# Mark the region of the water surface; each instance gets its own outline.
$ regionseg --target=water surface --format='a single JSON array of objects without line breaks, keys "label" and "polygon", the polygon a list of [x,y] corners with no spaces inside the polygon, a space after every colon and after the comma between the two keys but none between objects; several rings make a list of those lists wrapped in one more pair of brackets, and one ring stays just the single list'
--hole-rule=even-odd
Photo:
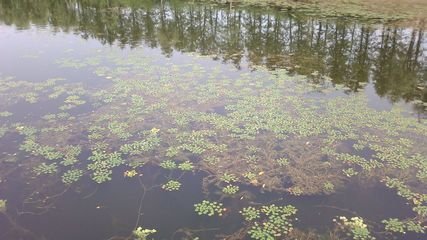
[{"label": "water surface", "polygon": [[[271,8],[201,4],[182,1],[167,1],[161,4],[156,1],[56,1],[40,0],[34,2],[1,0],[0,8],[0,199],[7,200],[5,211],[0,211],[0,239],[133,239],[132,231],[139,227],[158,230],[153,239],[252,239],[255,223],[269,222],[269,218],[263,214],[256,220],[246,222],[240,212],[249,206],[261,210],[263,205],[294,206],[298,211],[286,219],[294,226],[287,236],[277,235],[272,239],[352,239],[351,226],[337,220],[341,216],[363,218],[371,235],[379,239],[422,239],[426,224],[427,134],[426,114],[427,100],[427,36],[422,25],[403,27],[370,24],[353,19],[320,19]],[[197,215],[194,205],[205,200],[224,204],[221,216]],[[398,219],[408,234],[390,231],[383,220]],[[172,180],[180,183],[179,190],[168,189],[166,184]],[[264,240],[271,233],[264,228]]]}]

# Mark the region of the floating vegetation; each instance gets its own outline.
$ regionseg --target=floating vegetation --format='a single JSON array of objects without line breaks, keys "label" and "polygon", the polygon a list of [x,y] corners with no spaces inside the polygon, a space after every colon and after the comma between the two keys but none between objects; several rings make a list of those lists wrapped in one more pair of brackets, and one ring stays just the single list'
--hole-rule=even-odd
[{"label": "floating vegetation", "polygon": [[260,218],[260,210],[253,207],[245,207],[247,208],[243,208],[240,212],[246,221],[250,222],[256,219]]},{"label": "floating vegetation", "polygon": [[233,185],[230,185],[232,184],[226,186],[221,190],[226,194],[232,195],[235,194],[239,191],[239,186]]},{"label": "floating vegetation", "polygon": [[149,236],[156,233],[158,231],[155,229],[144,229],[141,227],[139,227],[133,231],[133,233],[134,237],[138,240],[149,240]]},{"label": "floating vegetation", "polygon": [[177,164],[174,161],[170,160],[166,160],[162,162],[161,161],[160,166],[165,169],[172,170],[177,168]]},{"label": "floating vegetation", "polygon": [[371,235],[369,230],[367,224],[365,224],[363,219],[359,217],[353,217],[350,219],[346,218],[348,217],[340,216],[337,221],[334,219],[341,229],[341,230],[345,231],[350,238],[356,240],[374,240],[375,238]]},{"label": "floating vegetation", "polygon": [[194,165],[189,161],[185,161],[185,162],[180,163],[178,166],[179,169],[183,171],[192,171],[194,169]]},{"label": "floating vegetation", "polygon": [[0,212],[6,212],[6,205],[7,201],[3,199],[0,199]]},{"label": "floating vegetation", "polygon": [[83,171],[78,169],[71,169],[73,170],[69,170],[62,175],[62,182],[66,184],[71,184],[79,180],[83,175]]},{"label": "floating vegetation", "polygon": [[214,201],[212,202],[207,200],[203,200],[203,201],[194,205],[196,213],[199,215],[203,215],[212,216],[216,215],[221,216],[226,209],[224,208],[222,203],[219,203]]},{"label": "floating vegetation", "polygon": [[50,164],[42,163],[40,165],[36,166],[33,170],[33,172],[37,175],[46,175],[53,174],[57,172],[57,165],[54,163]]},{"label": "floating vegetation", "polygon": [[4,136],[8,130],[8,127],[3,125],[4,126],[0,126],[0,138]]},{"label": "floating vegetation", "polygon": [[0,117],[8,117],[14,115],[12,113],[7,111],[2,111],[4,112],[0,112]]},{"label": "floating vegetation", "polygon": [[181,187],[181,183],[177,181],[173,180],[171,180],[169,181],[163,185],[162,184],[162,189],[166,190],[167,191],[178,191]]},{"label": "floating vegetation", "polygon": [[284,206],[277,206],[273,204],[268,206],[262,206],[260,210],[258,210],[252,207],[244,208],[241,213],[245,220],[253,224],[248,233],[252,239],[272,239],[283,238],[291,232],[293,228],[292,223],[292,216],[296,214],[297,210],[296,208],[290,205]]},{"label": "floating vegetation", "polygon": [[134,169],[130,170],[126,170],[124,173],[124,176],[127,177],[131,178],[136,176],[137,175],[138,175],[137,171]]},{"label": "floating vegetation", "polygon": [[233,174],[225,173],[220,177],[220,180],[225,182],[226,183],[230,183],[235,182],[237,181],[237,177]]},{"label": "floating vegetation", "polygon": [[123,159],[121,158],[121,154],[117,152],[109,153],[105,153],[105,151],[95,149],[92,154],[89,158],[92,162],[88,166],[88,170],[93,170],[92,177],[93,180],[98,183],[102,183],[111,180],[112,168],[119,166],[123,163]]}]

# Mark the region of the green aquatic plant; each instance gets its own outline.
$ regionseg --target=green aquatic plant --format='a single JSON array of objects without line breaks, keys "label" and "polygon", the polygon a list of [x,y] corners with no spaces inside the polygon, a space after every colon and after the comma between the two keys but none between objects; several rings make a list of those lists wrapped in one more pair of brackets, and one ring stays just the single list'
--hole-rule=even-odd
[{"label": "green aquatic plant", "polygon": [[276,160],[276,161],[280,167],[281,165],[282,167],[287,165],[289,164],[289,160],[286,158],[282,158],[284,157],[277,159]]},{"label": "green aquatic plant", "polygon": [[12,113],[7,111],[2,111],[4,112],[0,112],[0,117],[8,117],[14,115]]},{"label": "green aquatic plant", "polygon": [[39,97],[37,93],[33,92],[28,92],[21,96],[21,97],[25,98],[23,99],[29,103],[32,103],[33,104],[38,102],[39,101]]},{"label": "green aquatic plant", "polygon": [[207,140],[208,137],[212,137],[216,134],[214,131],[208,130],[203,130],[199,131],[195,131],[178,133],[176,137],[177,140],[180,144],[179,149],[184,151],[188,151],[195,154],[201,154],[208,150],[211,150],[219,152],[223,151],[227,147],[224,145],[217,145]]},{"label": "green aquatic plant", "polygon": [[123,177],[127,177],[130,178],[134,177],[138,175],[138,172],[134,169],[130,170],[126,170],[123,175],[125,176]]},{"label": "green aquatic plant", "polygon": [[85,104],[86,102],[85,100],[81,99],[81,97],[77,95],[69,95],[64,101],[65,105],[60,106],[59,109],[65,111],[65,110],[69,110],[78,106],[81,105]]},{"label": "green aquatic plant", "polygon": [[170,160],[166,160],[160,163],[160,167],[164,168],[165,169],[172,170],[177,168],[177,164],[174,161]]},{"label": "green aquatic plant", "polygon": [[193,162],[187,161],[180,163],[178,166],[179,169],[183,171],[192,171],[194,169],[194,165],[191,163]]},{"label": "green aquatic plant", "polygon": [[63,159],[61,162],[61,164],[65,166],[69,166],[74,164],[78,162],[78,156],[80,155],[81,151],[81,146],[73,146],[71,145],[66,147]]},{"label": "green aquatic plant", "polygon": [[297,186],[292,186],[294,187],[288,188],[288,192],[293,195],[295,196],[299,196],[303,194],[304,192],[301,188]]},{"label": "green aquatic plant", "polygon": [[[290,205],[284,206],[277,206],[273,204],[266,206],[262,206],[258,212],[253,208],[247,208],[245,212],[242,213],[247,221],[253,222],[252,226],[248,232],[249,236],[253,239],[272,239],[283,238],[291,232],[293,228],[292,221],[291,217],[296,214],[297,210],[296,208]],[[254,222],[254,220],[258,220]]]},{"label": "green aquatic plant", "polygon": [[252,181],[256,179],[257,175],[255,173],[251,172],[247,172],[243,174],[243,178],[244,177],[250,181]]},{"label": "green aquatic plant", "polygon": [[158,137],[156,133],[153,133],[145,135],[145,139],[125,144],[120,147],[120,151],[121,151],[126,154],[134,155],[138,155],[143,154],[143,153],[154,149],[159,146],[160,142],[160,138]]},{"label": "green aquatic plant", "polygon": [[354,240],[373,240],[376,238],[371,235],[367,225],[365,224],[363,219],[360,217],[353,217],[349,219],[345,216],[341,216],[337,219],[333,219],[342,231],[346,232],[346,234]]},{"label": "green aquatic plant", "polygon": [[208,156],[202,160],[207,163],[209,165],[213,165],[213,166],[218,164],[220,161],[220,159],[218,157],[214,156]]},{"label": "green aquatic plant", "polygon": [[59,159],[63,157],[63,154],[55,149],[54,147],[48,146],[42,146],[38,145],[39,148],[35,150],[36,151],[32,153],[36,153],[34,154],[42,156],[45,158],[49,160],[55,160]]},{"label": "green aquatic plant", "polygon": [[37,175],[48,175],[53,174],[57,172],[57,167],[56,163],[49,164],[43,163],[42,163],[37,166],[33,168],[33,172]]},{"label": "green aquatic plant", "polygon": [[258,157],[255,155],[248,155],[250,156],[246,156],[245,159],[244,159],[246,163],[251,164],[256,164],[258,161]]},{"label": "green aquatic plant", "polygon": [[32,132],[30,133],[25,133],[28,134],[32,134],[24,140],[20,147],[20,149],[30,153],[33,155],[37,156],[41,156],[48,160],[55,160],[59,159],[63,157],[63,154],[60,152],[54,147],[46,145],[42,145],[36,142],[36,139],[31,136],[36,133]]},{"label": "green aquatic plant", "polygon": [[224,204],[213,201],[203,200],[203,201],[194,205],[196,213],[199,215],[204,215],[213,216],[215,215],[222,216],[222,215],[225,210],[225,208],[223,208],[223,205]]},{"label": "green aquatic plant", "polygon": [[37,129],[31,126],[28,126],[20,124],[16,124],[15,127],[15,128],[18,133],[27,137],[31,137],[35,135],[38,131]]},{"label": "green aquatic plant", "polygon": [[90,66],[95,66],[99,65],[101,60],[100,59],[99,57],[91,57],[82,61],[82,60],[66,58],[59,59],[56,61],[56,65],[57,64],[61,67],[73,68],[78,69]]},{"label": "green aquatic plant", "polygon": [[162,189],[166,190],[167,191],[177,191],[181,188],[181,184],[180,182],[173,180],[171,180],[166,183],[162,185]]},{"label": "green aquatic plant", "polygon": [[156,233],[158,231],[155,229],[143,229],[142,227],[138,227],[133,231],[133,235],[136,239],[137,240],[149,240],[149,236]]},{"label": "green aquatic plant", "polygon": [[419,193],[413,191],[410,187],[400,180],[395,178],[385,177],[384,181],[387,187],[394,189],[396,189],[398,195],[404,198],[408,201],[408,204],[413,205],[412,211],[416,214],[415,218],[411,219],[406,219],[400,220],[395,218],[391,218],[387,220],[381,221],[385,224],[385,228],[387,231],[404,233],[409,232],[423,233],[427,231],[427,226],[424,226],[422,223],[427,216],[427,206],[424,205],[427,204],[427,194]]},{"label": "green aquatic plant", "polygon": [[359,173],[352,168],[347,168],[349,169],[344,169],[343,172],[345,176],[350,177],[354,176],[358,174]]},{"label": "green aquatic plant", "polygon": [[220,180],[226,183],[230,183],[235,182],[238,180],[236,176],[233,174],[228,173],[224,173],[220,178]]},{"label": "green aquatic plant", "polygon": [[239,190],[239,186],[228,184],[230,185],[225,186],[222,190],[222,192],[224,192],[226,194],[232,195],[237,193]]},{"label": "green aquatic plant", "polygon": [[240,211],[239,211],[246,221],[250,222],[256,219],[260,218],[260,210],[253,207],[248,207],[244,208]]},{"label": "green aquatic plant", "polygon": [[166,151],[165,156],[168,157],[173,157],[177,156],[180,152],[180,149],[177,147],[169,147]]},{"label": "green aquatic plant", "polygon": [[6,212],[6,206],[7,200],[1,199],[0,200],[0,212]]},{"label": "green aquatic plant", "polygon": [[385,226],[385,230],[389,231],[390,232],[395,232],[403,234],[406,234],[407,232],[424,233],[427,231],[427,226],[423,226],[422,223],[412,220],[400,220],[396,218],[389,218],[391,219],[383,220],[382,222]]},{"label": "green aquatic plant", "polygon": [[124,122],[113,121],[109,123],[108,128],[112,134],[122,139],[126,139],[132,136],[133,135],[126,130],[130,127],[129,126],[128,123]]},{"label": "green aquatic plant", "polygon": [[62,182],[66,184],[71,184],[78,181],[83,175],[83,171],[79,169],[73,169],[69,170],[62,175]]},{"label": "green aquatic plant", "polygon": [[8,132],[9,128],[7,126],[3,125],[1,126],[0,127],[0,139],[2,137]]},{"label": "green aquatic plant", "polygon": [[325,192],[329,193],[334,192],[335,188],[335,185],[333,183],[329,182],[325,182],[324,184],[324,188]]},{"label": "green aquatic plant", "polygon": [[92,155],[87,159],[92,162],[88,165],[87,169],[93,171],[92,178],[95,182],[100,183],[106,182],[111,180],[112,168],[119,166],[124,163],[121,154],[117,152],[109,153],[104,152],[106,151],[98,150],[92,151]]}]

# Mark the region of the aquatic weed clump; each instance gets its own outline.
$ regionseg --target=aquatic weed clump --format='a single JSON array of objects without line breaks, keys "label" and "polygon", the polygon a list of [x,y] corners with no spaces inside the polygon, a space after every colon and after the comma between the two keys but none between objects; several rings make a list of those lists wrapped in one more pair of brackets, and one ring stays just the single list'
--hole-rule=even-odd
[{"label": "aquatic weed clump", "polygon": [[0,199],[0,212],[6,212],[6,205],[7,201],[3,199]]},{"label": "aquatic weed clump", "polygon": [[66,184],[71,184],[78,181],[83,175],[83,171],[79,169],[73,169],[66,171],[62,176],[62,182]]},{"label": "aquatic weed clump", "polygon": [[376,238],[372,236],[369,230],[367,225],[362,218],[358,217],[353,217],[349,219],[345,216],[341,216],[337,219],[333,219],[342,231],[346,232],[347,236],[354,240],[373,240]]},{"label": "aquatic weed clump", "polygon": [[297,210],[294,206],[289,205],[285,206],[277,206],[273,204],[266,206],[262,206],[260,210],[258,210],[252,207],[244,208],[241,212],[242,216],[251,224],[250,230],[248,232],[249,236],[253,239],[272,239],[283,238],[291,232],[293,228],[292,221],[293,221],[292,216],[296,214]]},{"label": "aquatic weed clump", "polygon": [[203,201],[194,205],[196,213],[199,215],[203,215],[212,216],[216,215],[221,216],[225,210],[225,208],[223,208],[223,205],[224,204],[213,201],[203,200]]},{"label": "aquatic weed clump", "polygon": [[226,186],[221,190],[226,194],[231,195],[236,194],[239,190],[239,186],[233,185],[232,186],[231,184]]},{"label": "aquatic weed clump", "polygon": [[171,180],[169,181],[163,185],[162,184],[162,189],[166,190],[167,191],[178,191],[181,187],[181,183],[175,180]]},{"label": "aquatic weed clump", "polygon": [[133,236],[138,240],[149,240],[149,236],[156,233],[158,231],[155,229],[144,229],[141,227],[137,227],[133,232]]},{"label": "aquatic weed clump", "polygon": [[250,207],[243,208],[241,211],[239,211],[246,221],[251,222],[253,220],[260,218],[260,210],[250,206]]}]

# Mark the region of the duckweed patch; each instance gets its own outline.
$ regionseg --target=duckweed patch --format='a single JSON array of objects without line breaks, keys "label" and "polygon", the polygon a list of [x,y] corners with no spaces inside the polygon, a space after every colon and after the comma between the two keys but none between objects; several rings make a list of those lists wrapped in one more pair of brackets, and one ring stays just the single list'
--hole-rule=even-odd
[{"label": "duckweed patch", "polygon": [[212,216],[216,215],[221,216],[225,210],[225,208],[223,208],[223,205],[224,204],[213,201],[203,200],[203,201],[194,205],[196,213],[199,215],[203,215]]},{"label": "duckweed patch", "polygon": [[133,232],[134,237],[138,240],[148,240],[150,239],[149,236],[154,234],[158,231],[154,229],[144,229],[141,227],[137,227]]},{"label": "duckweed patch", "polygon": [[181,183],[177,181],[173,180],[171,180],[169,181],[163,185],[162,184],[162,189],[166,190],[167,191],[178,191],[181,187]]},{"label": "duckweed patch", "polygon": [[376,239],[369,233],[368,226],[365,224],[363,219],[359,217],[353,217],[350,219],[346,218],[348,217],[340,216],[336,222],[342,230],[347,232],[347,236],[355,240],[372,240]]},{"label": "duckweed patch", "polygon": [[273,204],[268,206],[262,206],[260,210],[256,211],[252,208],[247,208],[242,211],[242,215],[244,216],[246,221],[252,221],[258,219],[260,214],[262,214],[262,219],[259,221],[254,221],[253,224],[248,233],[252,239],[272,239],[283,238],[291,232],[293,228],[292,221],[293,220],[291,217],[296,214],[297,210],[295,207],[289,205],[287,206],[277,206]]}]

